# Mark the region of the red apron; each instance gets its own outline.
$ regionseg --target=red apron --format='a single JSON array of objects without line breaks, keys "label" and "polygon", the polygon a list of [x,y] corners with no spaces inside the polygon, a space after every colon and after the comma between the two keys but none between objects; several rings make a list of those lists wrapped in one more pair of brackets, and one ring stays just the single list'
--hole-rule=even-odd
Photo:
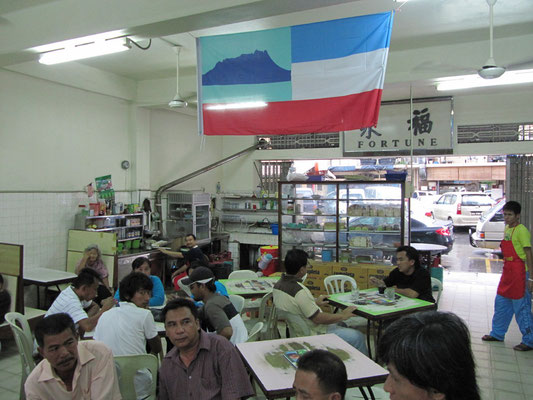
[{"label": "red apron", "polygon": [[518,256],[512,243],[512,236],[515,230],[513,229],[510,240],[502,240],[500,246],[504,259],[504,263],[502,275],[497,291],[497,294],[510,299],[519,299],[523,297],[525,292],[526,272],[524,261]]}]

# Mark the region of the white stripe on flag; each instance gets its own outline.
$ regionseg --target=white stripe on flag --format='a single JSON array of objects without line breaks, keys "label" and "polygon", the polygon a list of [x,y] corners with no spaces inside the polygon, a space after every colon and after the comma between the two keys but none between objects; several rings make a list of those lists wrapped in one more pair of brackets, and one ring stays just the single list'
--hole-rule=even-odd
[{"label": "white stripe on flag", "polygon": [[365,92],[376,89],[383,89],[384,74],[388,53],[388,47],[370,52],[357,54],[341,58],[299,63],[293,63],[291,67],[292,95],[292,100],[302,100],[337,97]]}]

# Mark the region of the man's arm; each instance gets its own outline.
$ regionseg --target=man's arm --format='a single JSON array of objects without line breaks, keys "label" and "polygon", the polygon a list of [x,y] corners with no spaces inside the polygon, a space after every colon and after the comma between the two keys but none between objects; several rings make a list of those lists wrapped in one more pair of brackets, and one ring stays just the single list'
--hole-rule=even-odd
[{"label": "man's arm", "polygon": [[532,252],[531,247],[523,247],[523,249],[526,255],[526,259],[527,271],[529,271],[529,278],[527,282],[527,288],[531,293],[533,290],[533,256]]},{"label": "man's arm", "polygon": [[150,347],[150,352],[157,356],[160,353],[162,353],[162,348],[161,339],[157,334],[155,337],[151,339],[147,339],[147,342]]},{"label": "man's arm", "polygon": [[96,363],[91,370],[91,384],[90,393],[91,399],[96,400],[106,399],[115,400],[119,400],[122,398],[119,390],[118,379],[116,372],[112,351],[106,348],[107,352],[100,351],[98,355],[94,361]]},{"label": "man's arm", "polygon": [[322,324],[326,325],[333,324],[344,321],[354,316],[353,312],[358,308],[354,306],[350,306],[338,313],[334,314],[320,311],[310,318],[313,323],[318,324]]},{"label": "man's arm", "polygon": [[106,311],[110,309],[115,305],[115,301],[113,297],[108,297],[102,301],[102,307],[92,316],[88,318],[78,321],[80,328],[85,332],[92,331],[96,327],[98,320],[102,314]]},{"label": "man's arm", "polygon": [[403,288],[403,289],[395,287],[395,292],[401,295],[411,298],[419,298],[417,297],[421,294],[420,293],[413,289],[409,288]]},{"label": "man's arm", "polygon": [[219,331],[217,333],[222,336],[229,340],[230,340],[233,334],[233,330],[231,326],[228,326]]},{"label": "man's arm", "polygon": [[165,254],[172,257],[177,258],[184,258],[183,253],[179,252],[176,252],[165,249],[159,248],[159,252],[160,251]]}]

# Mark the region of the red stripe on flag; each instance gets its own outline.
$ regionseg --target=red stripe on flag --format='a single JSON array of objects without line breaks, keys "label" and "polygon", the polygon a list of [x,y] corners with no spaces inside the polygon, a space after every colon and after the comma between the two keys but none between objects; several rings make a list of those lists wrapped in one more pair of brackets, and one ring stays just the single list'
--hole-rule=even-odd
[{"label": "red stripe on flag", "polygon": [[310,100],[302,100],[267,103],[266,107],[243,109],[209,110],[210,104],[203,104],[203,130],[205,135],[272,135],[334,132],[358,129],[377,125],[382,89],[376,89],[371,91],[347,96]]}]

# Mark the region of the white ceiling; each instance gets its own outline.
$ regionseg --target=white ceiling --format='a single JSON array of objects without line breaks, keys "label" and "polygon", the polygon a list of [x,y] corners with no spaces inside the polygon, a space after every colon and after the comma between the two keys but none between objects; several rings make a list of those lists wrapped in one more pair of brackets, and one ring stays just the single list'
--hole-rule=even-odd
[{"label": "white ceiling", "polygon": [[[184,97],[194,95],[196,66],[195,38],[201,36],[264,29],[387,11],[402,6],[395,16],[384,95],[385,99],[408,98],[410,84],[414,89],[416,97],[435,95],[434,82],[439,77],[463,74],[481,67],[488,58],[488,6],[485,0],[411,0],[406,3],[388,0],[162,0],[0,0],[0,67],[86,89],[92,84],[75,80],[99,71],[108,79],[114,77],[118,83],[137,89],[125,90],[123,97],[153,106],[166,104],[176,90],[172,82],[176,75],[175,58],[171,43],[182,45],[180,65],[180,84]],[[505,66],[524,63],[521,68],[533,68],[533,0],[498,0],[494,8],[495,40],[495,58],[497,64]],[[119,35],[128,35],[144,46],[152,39],[151,47],[146,52],[134,47],[130,51],[57,66],[43,66],[37,62],[38,54],[34,49],[42,45],[108,31],[119,31]],[[510,90],[499,87],[498,91]],[[496,89],[476,89],[488,91]]]}]

